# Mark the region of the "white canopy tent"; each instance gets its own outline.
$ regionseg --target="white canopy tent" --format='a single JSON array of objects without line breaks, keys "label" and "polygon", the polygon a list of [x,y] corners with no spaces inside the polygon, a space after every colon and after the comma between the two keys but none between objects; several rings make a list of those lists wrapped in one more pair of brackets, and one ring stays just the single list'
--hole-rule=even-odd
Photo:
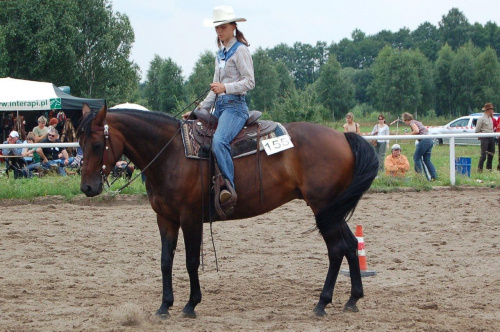
[{"label": "white canopy tent", "polygon": [[132,109],[145,111],[149,111],[147,108],[141,105],[133,103],[129,103],[127,102],[125,103],[119,104],[112,107],[109,109]]},{"label": "white canopy tent", "polygon": [[29,111],[52,110],[82,110],[83,103],[87,103],[92,110],[100,109],[105,103],[105,99],[92,99],[75,97],[62,91],[52,83],[24,80],[7,77],[8,78],[0,78],[0,111]]}]

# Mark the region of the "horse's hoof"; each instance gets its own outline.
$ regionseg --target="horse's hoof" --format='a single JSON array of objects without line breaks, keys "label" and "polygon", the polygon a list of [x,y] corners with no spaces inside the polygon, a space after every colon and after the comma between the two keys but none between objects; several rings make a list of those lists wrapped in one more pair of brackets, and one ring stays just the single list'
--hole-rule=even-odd
[{"label": "horse's hoof", "polygon": [[326,311],[323,309],[319,308],[315,308],[313,311],[315,315],[315,316],[319,317],[323,317],[326,316]]},{"label": "horse's hoof", "polygon": [[170,317],[170,315],[168,311],[163,313],[162,312],[161,314],[159,309],[155,314],[155,316],[163,320],[169,319]]},{"label": "horse's hoof", "polygon": [[356,305],[352,304],[353,305],[348,305],[346,304],[343,309],[344,312],[359,312],[359,310]]},{"label": "horse's hoof", "polygon": [[181,314],[178,316],[181,318],[196,318],[197,316],[194,310],[192,311],[182,310]]}]

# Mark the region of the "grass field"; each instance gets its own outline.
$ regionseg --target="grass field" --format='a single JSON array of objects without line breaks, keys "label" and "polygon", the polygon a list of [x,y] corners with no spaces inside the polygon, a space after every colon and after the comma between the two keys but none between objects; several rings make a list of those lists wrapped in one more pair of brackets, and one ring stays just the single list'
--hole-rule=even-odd
[{"label": "grass field", "polygon": [[[401,144],[402,153],[407,157],[410,163],[410,170],[407,174],[407,179],[398,181],[384,176],[380,176],[373,182],[372,189],[388,189],[396,187],[412,187],[425,189],[434,186],[450,186],[450,166],[449,145],[434,146],[431,159],[436,168],[438,178],[436,182],[430,183],[422,176],[414,172],[413,154],[415,150],[414,140],[391,140],[388,147],[387,154],[390,153],[390,147],[395,143]],[[484,186],[491,187],[495,187],[500,185],[500,173],[496,171],[479,173],[477,171],[477,167],[480,155],[480,146],[455,146],[455,157],[467,157],[471,158],[471,177],[458,174],[456,176],[456,185]],[[498,165],[498,155],[494,156],[493,169],[496,169]]]},{"label": "grass field", "polygon": [[[0,199],[29,199],[42,196],[51,196],[56,195],[61,196],[68,200],[77,195],[83,195],[80,190],[80,176],[77,174],[64,177],[54,174],[49,174],[41,178],[35,177],[31,179],[14,179],[11,171],[9,179],[5,176],[0,177]],[[121,191],[124,194],[130,194],[145,195],[146,193],[144,185],[139,177],[132,184]],[[127,183],[125,179],[120,178],[111,186],[110,191],[118,189]],[[134,176],[139,173],[135,172]],[[2,162],[2,168],[4,167]]]}]

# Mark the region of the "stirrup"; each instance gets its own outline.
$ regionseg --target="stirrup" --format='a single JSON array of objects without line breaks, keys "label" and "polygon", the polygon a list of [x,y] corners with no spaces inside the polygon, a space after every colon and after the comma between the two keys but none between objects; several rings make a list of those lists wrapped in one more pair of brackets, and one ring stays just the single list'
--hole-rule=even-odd
[{"label": "stirrup", "polygon": [[232,198],[232,195],[229,190],[223,189],[225,190],[222,190],[219,196],[219,200],[222,206],[224,204]]},{"label": "stirrup", "polygon": [[213,181],[214,181],[215,205],[216,210],[218,214],[222,220],[226,220],[227,216],[231,215],[234,211],[234,208],[237,201],[237,195],[230,183],[227,179],[223,179],[221,175],[219,175],[214,177]]}]

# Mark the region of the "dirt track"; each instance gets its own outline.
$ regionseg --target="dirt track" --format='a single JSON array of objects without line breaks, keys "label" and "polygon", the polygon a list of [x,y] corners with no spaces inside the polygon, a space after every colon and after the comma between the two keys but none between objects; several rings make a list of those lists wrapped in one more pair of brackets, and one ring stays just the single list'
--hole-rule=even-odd
[{"label": "dirt track", "polygon": [[363,224],[369,269],[377,270],[378,276],[364,278],[365,297],[358,302],[360,313],[345,313],[341,311],[350,291],[349,278],[339,275],[332,305],[327,307],[328,317],[317,319],[312,313],[323,284],[327,268],[326,247],[317,232],[309,232],[314,226],[312,213],[302,201],[294,201],[268,214],[253,219],[213,224],[213,230],[220,271],[216,272],[209,226],[205,225],[204,248],[204,270],[200,274],[204,301],[197,307],[198,318],[194,320],[177,317],[188,298],[189,284],[184,262],[184,245],[180,239],[174,265],[174,289],[176,302],[170,320],[160,321],[153,315],[161,301],[160,243],[153,212],[147,203],[128,196],[90,206],[84,198],[71,204],[56,200],[2,202],[3,212],[0,223],[0,331],[64,331],[73,330],[112,331],[143,330],[241,331],[256,330],[339,331],[500,331],[500,322],[499,197],[499,189],[477,189],[451,190],[436,189],[429,192],[369,193],[364,197],[349,224],[353,230],[358,223]]}]

